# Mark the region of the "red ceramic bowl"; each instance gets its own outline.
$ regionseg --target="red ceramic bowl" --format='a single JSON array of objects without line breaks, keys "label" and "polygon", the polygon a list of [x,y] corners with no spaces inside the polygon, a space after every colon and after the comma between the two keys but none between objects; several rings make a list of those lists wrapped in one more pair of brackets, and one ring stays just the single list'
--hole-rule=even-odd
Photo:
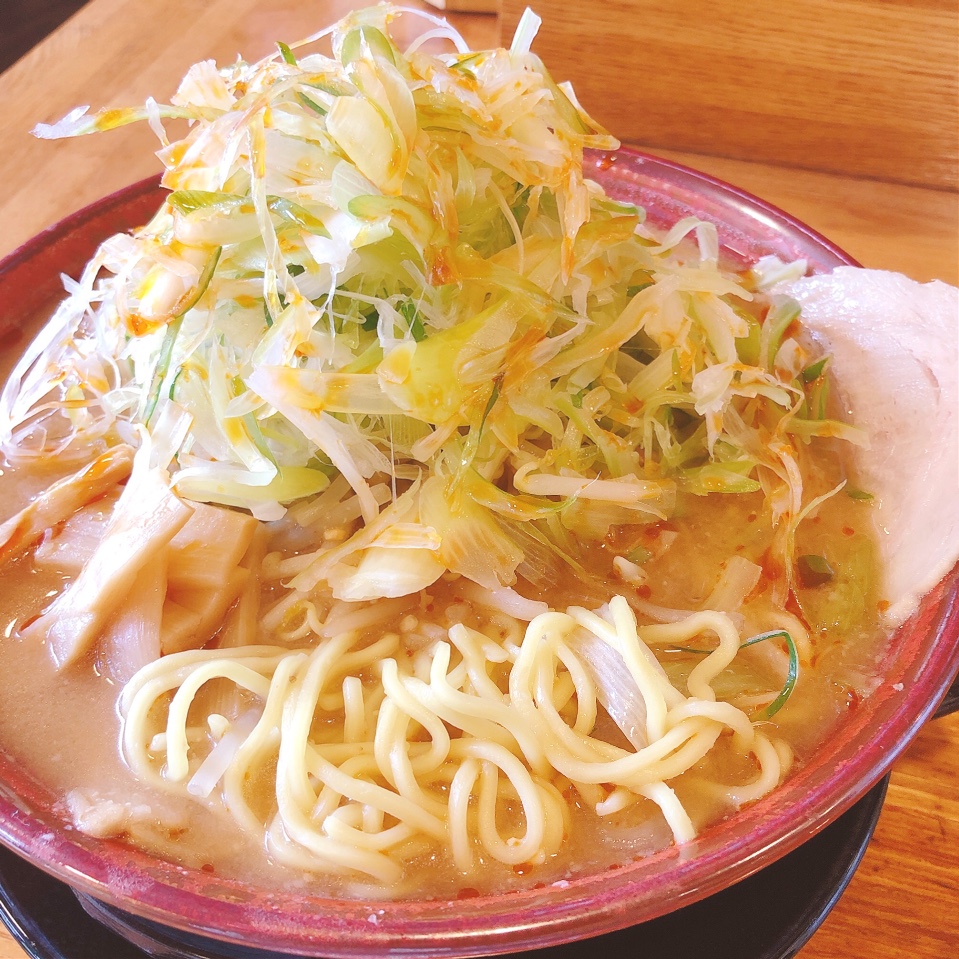
[{"label": "red ceramic bowl", "polygon": [[[182,930],[279,953],[333,957],[379,957],[396,954],[455,957],[519,951],[599,934],[648,920],[715,893],[788,853],[834,820],[879,780],[936,707],[959,668],[959,567],[924,599],[920,611],[893,636],[881,665],[886,680],[829,738],[815,758],[772,794],[681,847],[670,847],[639,862],[543,888],[457,901],[349,901],[282,892],[231,881],[169,863],[114,841],[95,840],[72,831],[52,810],[56,798],[34,781],[16,758],[0,752],[0,840],[43,869],[83,891],[123,910]],[[806,259],[812,273],[855,262],[815,232],[770,205],[717,180],[672,163],[627,150],[588,156],[586,171],[615,196],[644,206],[650,222],[664,226],[692,213],[716,224],[726,257],[741,267],[766,254]],[[10,365],[32,326],[60,296],[59,272],[76,275],[99,241],[112,232],[146,221],[161,198],[156,181],[146,181],[97,203],[31,241],[0,265],[0,373]]]}]

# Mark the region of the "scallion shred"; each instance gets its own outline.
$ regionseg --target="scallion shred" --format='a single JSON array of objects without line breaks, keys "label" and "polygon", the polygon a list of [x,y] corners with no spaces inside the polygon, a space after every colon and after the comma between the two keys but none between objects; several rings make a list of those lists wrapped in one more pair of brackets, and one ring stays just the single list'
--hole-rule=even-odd
[{"label": "scallion shred", "polygon": [[[307,469],[320,459],[345,477],[364,507],[359,536],[388,509],[370,490],[383,483],[397,500],[414,484],[441,480],[453,512],[463,488],[489,484],[475,508],[502,563],[502,586],[521,574],[521,543],[574,569],[611,530],[672,518],[686,493],[765,495],[785,528],[773,546],[779,566],[794,576],[793,535],[803,513],[802,446],[821,437],[853,439],[855,430],[826,418],[826,360],[792,334],[797,304],[757,291],[754,279],[726,268],[712,225],[688,216],[665,231],[646,222],[643,209],[605,194],[583,155],[619,146],[529,50],[539,19],[525,14],[510,50],[470,51],[456,31],[424,13],[382,5],[352,12],[326,34],[329,45],[283,43],[259,63],[196,64],[159,115],[189,119],[185,138],[161,148],[169,197],[154,219],[131,235],[108,239],[94,261],[103,279],[87,278],[65,307],[63,328],[37,342],[4,395],[0,447],[14,463],[21,447],[41,457],[99,449],[104,436],[151,424],[162,399],[179,405],[192,476],[213,502],[236,505],[273,470]],[[39,135],[68,136],[147,118],[142,108],[71,114]],[[408,19],[423,18],[432,43],[404,46]],[[319,562],[296,577],[297,588],[311,588],[325,572]],[[257,500],[256,509],[279,516],[287,504]]]},{"label": "scallion shred", "polygon": [[781,710],[788,700],[797,682],[799,671],[799,656],[794,640],[787,630],[774,630],[751,637],[742,643],[743,648],[748,647],[767,640],[781,639],[786,643],[789,659],[787,678],[781,691],[769,705],[754,713],[752,717],[753,721],[769,720]]}]

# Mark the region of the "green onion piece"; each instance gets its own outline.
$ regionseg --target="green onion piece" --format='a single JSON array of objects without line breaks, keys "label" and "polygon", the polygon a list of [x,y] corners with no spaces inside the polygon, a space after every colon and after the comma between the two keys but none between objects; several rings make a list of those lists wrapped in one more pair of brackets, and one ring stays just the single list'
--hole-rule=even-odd
[{"label": "green onion piece", "polygon": [[556,502],[546,498],[523,494],[511,494],[504,491],[482,476],[474,467],[463,474],[463,488],[474,501],[508,520],[530,526],[527,521],[543,519],[562,512],[574,501],[570,497]]},{"label": "green onion piece", "polygon": [[652,558],[652,552],[644,546],[637,546],[628,552],[625,557],[628,561],[638,565],[642,565]]},{"label": "green onion piece", "polygon": [[[744,648],[766,640],[780,638],[784,639],[788,647],[789,661],[787,677],[782,690],[770,704],[752,715],[751,720],[755,722],[772,718],[784,705],[793,691],[798,677],[799,665],[798,651],[792,638],[787,630],[775,630],[757,635],[745,640],[739,648]],[[672,653],[687,653],[703,655],[708,655],[714,651],[689,647],[664,647],[662,651]]]},{"label": "green onion piece", "polygon": [[501,377],[497,377],[494,381],[492,390],[481,419],[477,433],[477,447],[479,446],[488,417],[499,398],[500,392]]},{"label": "green onion piece", "polygon": [[826,355],[816,362],[805,368],[801,373],[802,378],[805,383],[810,383],[822,376],[829,363],[830,356]]},{"label": "green onion piece", "polygon": [[747,336],[736,338],[735,343],[737,354],[741,362],[758,367],[760,362],[761,346],[761,326],[755,318],[737,309],[737,314],[747,322]]},{"label": "green onion piece", "polygon": [[287,64],[295,66],[297,65],[297,61],[289,46],[285,42],[277,41],[276,45],[283,59]]},{"label": "green onion piece", "polygon": [[474,433],[471,429],[463,445],[461,460],[462,468],[454,480],[454,485],[458,486],[466,481],[473,462],[481,445],[488,417],[498,400],[500,395],[501,376],[497,376],[494,380],[492,389],[484,410],[478,427]]},{"label": "green onion piece", "polygon": [[167,374],[172,356],[173,348],[185,314],[196,305],[210,284],[223,247],[217,247],[204,268],[193,291],[180,306],[176,315],[167,326],[160,349],[144,413],[144,422],[149,423],[158,402],[163,381]]},{"label": "green onion piece", "polygon": [[[560,86],[554,80],[539,57],[534,54],[528,53],[535,69],[539,69],[547,88],[552,95],[557,111],[570,126],[579,133],[588,134],[594,132],[584,121],[579,111]],[[519,35],[519,26],[516,33]]]},{"label": "green onion piece", "polygon": [[796,301],[783,297],[779,302],[775,303],[769,311],[763,325],[769,327],[769,335],[767,353],[761,359],[767,369],[772,369],[783,339],[788,328],[800,316],[800,307]]},{"label": "green onion piece", "polygon": [[163,341],[161,345],[144,415],[144,421],[149,423],[159,398],[161,386],[168,370],[174,345],[183,321],[183,313],[177,316],[167,325]]},{"label": "green onion piece", "polygon": [[848,497],[854,500],[861,501],[870,501],[874,499],[874,494],[863,490],[846,488],[845,492]]},{"label": "green onion piece", "polygon": [[798,677],[799,665],[798,651],[792,638],[787,630],[774,630],[750,638],[743,642],[741,648],[753,645],[766,640],[778,638],[784,639],[788,647],[789,659],[787,678],[781,692],[770,704],[751,716],[752,721],[767,720],[773,717],[785,704],[794,689]]},{"label": "green onion piece", "polygon": [[249,202],[244,197],[234,194],[213,191],[199,190],[177,190],[171,192],[167,198],[169,205],[184,215],[188,215],[202,209],[213,209],[223,213],[228,213],[244,204]]},{"label": "green onion piece", "polygon": [[407,322],[411,333],[415,342],[420,342],[425,339],[426,333],[418,311],[412,300],[408,299],[398,305],[397,309]]},{"label": "green onion piece", "polygon": [[327,110],[310,97],[301,91],[297,91],[297,98],[304,106],[321,116],[325,116],[328,112]]},{"label": "green onion piece", "polygon": [[362,25],[351,30],[344,38],[340,53],[341,62],[345,66],[360,57],[363,51],[363,41],[370,52],[381,57],[396,66],[396,59],[393,47],[389,39],[378,29],[370,25]]},{"label": "green onion piece", "polygon": [[811,383],[809,392],[806,403],[808,411],[810,417],[821,420],[825,420],[827,414],[829,394],[829,380],[822,378],[818,378]]},{"label": "green onion piece", "polygon": [[291,277],[295,277],[305,272],[305,268],[303,265],[296,263],[287,263],[287,271]]},{"label": "green onion piece", "polygon": [[180,366],[175,372],[171,380],[168,392],[168,399],[173,400],[175,399],[175,391],[179,380],[184,371],[184,367]]},{"label": "green onion piece", "polygon": [[478,64],[484,55],[484,52],[475,52],[461,57],[454,62],[450,64],[450,69],[455,70],[460,70],[473,75],[472,67]]},{"label": "green onion piece", "polygon": [[330,237],[330,234],[320,219],[298,204],[285,197],[271,195],[267,196],[267,204],[272,214],[309,232],[319,236]]},{"label": "green onion piece", "polygon": [[318,78],[316,77],[304,80],[304,85],[311,87],[337,97],[350,95],[354,92],[352,86],[341,81],[330,75]]},{"label": "green onion piece", "polygon": [[797,574],[800,584],[804,587],[809,588],[818,587],[835,579],[835,571],[823,556],[814,554],[806,554],[798,557],[796,562]]},{"label": "green onion piece", "polygon": [[706,495],[717,492],[728,493],[752,493],[761,489],[761,482],[743,473],[752,468],[752,464],[737,464],[733,467],[727,467],[717,463],[710,463],[703,466],[681,469],[678,478],[684,490],[697,495]]}]

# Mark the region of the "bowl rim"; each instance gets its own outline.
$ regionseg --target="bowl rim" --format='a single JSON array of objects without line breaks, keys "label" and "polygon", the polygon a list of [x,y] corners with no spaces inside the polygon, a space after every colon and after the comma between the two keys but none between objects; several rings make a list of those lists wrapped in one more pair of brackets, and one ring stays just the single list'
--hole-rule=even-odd
[{"label": "bowl rim", "polygon": [[[114,840],[95,840],[78,833],[57,816],[49,795],[5,752],[0,749],[0,842],[54,876],[108,904],[173,928],[282,953],[336,957],[381,957],[395,952],[398,941],[415,954],[451,957],[516,952],[606,933],[676,909],[712,894],[781,857],[827,826],[881,778],[943,698],[959,666],[959,565],[924,600],[919,612],[897,632],[882,665],[889,679],[827,746],[825,759],[797,771],[771,795],[741,810],[731,821],[738,824],[732,840],[728,822],[711,826],[688,845],[671,847],[617,869],[578,876],[544,887],[458,900],[348,900],[283,891],[265,892],[243,882],[218,878],[166,862]],[[817,268],[859,264],[831,241],[779,208],[719,179],[633,148],[588,155],[588,173],[613,169],[641,193],[671,185],[679,195],[709,199],[705,218],[717,222],[723,243],[736,243],[786,234],[794,245],[815,251]],[[73,214],[32,239],[0,262],[0,290],[24,271],[55,258],[83,231],[133,210],[146,213],[147,203],[161,196],[155,176],[125,188]],[[744,220],[741,235],[724,235],[723,211],[735,210]],[[904,697],[892,687],[901,682],[910,692]],[[221,896],[206,895],[215,884]]]}]

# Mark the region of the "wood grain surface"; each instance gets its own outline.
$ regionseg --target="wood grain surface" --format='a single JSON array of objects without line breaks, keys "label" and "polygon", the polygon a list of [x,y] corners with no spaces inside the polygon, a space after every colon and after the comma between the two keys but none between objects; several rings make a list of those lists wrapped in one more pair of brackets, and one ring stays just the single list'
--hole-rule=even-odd
[{"label": "wood grain surface", "polygon": [[[28,135],[35,122],[56,120],[76,104],[125,105],[169,96],[188,65],[203,58],[232,59],[240,50],[249,59],[268,53],[276,40],[300,38],[355,5],[344,0],[316,0],[308,4],[286,0],[94,0],[0,79],[0,256],[69,213],[118,188],[158,171],[155,140],[146,128],[135,127],[73,141],[41,142]],[[801,954],[803,959],[954,959],[959,952],[959,715],[928,724],[897,763],[874,842],[845,896]],[[664,127],[656,152],[718,176],[771,201],[821,231],[868,266],[899,270],[917,278],[959,281],[959,212],[955,191],[914,185],[955,180],[955,152],[928,148],[923,174],[892,175],[887,167],[830,172],[820,164],[795,163],[765,149],[730,158],[698,132],[676,125]],[[951,23],[936,0],[829,5],[846,9],[846,29],[855,33],[856,12],[883,5],[899,19],[914,70],[941,76],[935,55]],[[629,27],[638,10],[661,14],[669,4],[590,3],[606,17],[603,36],[579,12],[587,5],[547,0],[536,5],[547,17],[561,7],[568,27],[595,33],[590,60],[636,57],[643,50]],[[782,18],[780,31],[790,34],[780,51],[799,76],[812,58],[840,56],[840,47],[827,47],[822,31]],[[699,13],[675,23],[669,46],[677,66],[707,48],[709,4],[674,4]],[[847,49],[837,71],[885,83],[866,40]],[[458,14],[450,16],[474,46],[491,46],[499,35],[496,17]],[[929,57],[919,58],[909,32],[916,17],[930,16],[943,26],[930,41]],[[626,91],[649,82],[648,70],[633,68],[628,82],[610,82],[604,97],[609,106]],[[25,953],[0,929],[0,959],[23,959]],[[942,103],[922,105],[939,122],[952,109],[944,92]],[[683,80],[692,99],[706,97],[693,70]],[[868,141],[880,120],[863,114],[859,139]],[[806,134],[791,132],[783,138],[800,145],[818,119],[806,118]],[[635,128],[617,133],[640,144],[653,144]],[[745,109],[735,119],[746,130],[756,118]],[[804,7],[812,19],[814,3],[803,1],[775,8]],[[784,99],[780,109],[799,115],[799,107]],[[852,129],[857,125],[854,111],[843,122]],[[743,2],[741,22],[755,5]],[[903,66],[897,59],[888,61],[889,70]]]},{"label": "wood grain surface", "polygon": [[[566,0],[538,0],[532,5],[544,22],[536,48],[558,80],[571,79],[584,106],[624,141],[951,189],[956,187],[959,108],[957,53],[959,6],[952,0],[604,0],[571,3]],[[527,0],[502,0],[504,34],[509,37]]]}]

